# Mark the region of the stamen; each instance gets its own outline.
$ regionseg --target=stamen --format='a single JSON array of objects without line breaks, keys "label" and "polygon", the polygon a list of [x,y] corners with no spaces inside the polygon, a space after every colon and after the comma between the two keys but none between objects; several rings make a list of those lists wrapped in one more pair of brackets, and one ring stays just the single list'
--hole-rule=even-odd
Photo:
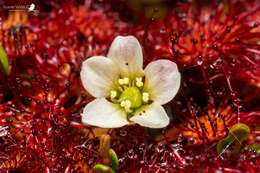
[{"label": "stamen", "polygon": [[122,101],[120,104],[121,107],[125,107],[126,104],[125,101]]},{"label": "stamen", "polygon": [[138,87],[142,87],[143,86],[143,82],[136,82],[136,86]]},{"label": "stamen", "polygon": [[145,92],[142,94],[142,99],[144,102],[148,102],[149,100],[149,93]]},{"label": "stamen", "polygon": [[123,79],[119,79],[118,82],[121,86],[122,85],[124,84],[124,80]]},{"label": "stamen", "polygon": [[118,83],[121,85],[127,85],[129,82],[129,78],[125,77],[126,78],[120,79],[119,78]]},{"label": "stamen", "polygon": [[129,100],[125,100],[125,108],[129,109],[131,106],[131,102]]},{"label": "stamen", "polygon": [[136,77],[136,81],[142,81],[142,78],[140,77]]},{"label": "stamen", "polygon": [[125,85],[129,84],[129,78],[123,78],[124,82],[124,84],[127,84]]},{"label": "stamen", "polygon": [[113,89],[110,93],[110,98],[113,99],[117,96],[117,92],[114,90]]},{"label": "stamen", "polygon": [[138,87],[142,87],[143,85],[142,78],[140,77],[136,77],[136,86]]},{"label": "stamen", "polygon": [[125,107],[124,107],[126,112],[131,112],[133,111],[129,108],[131,107],[131,102],[129,100],[125,100]]},{"label": "stamen", "polygon": [[124,100],[126,101],[122,101],[120,104],[120,106],[124,108],[126,112],[132,112],[130,108],[131,108],[131,102],[128,100]]}]

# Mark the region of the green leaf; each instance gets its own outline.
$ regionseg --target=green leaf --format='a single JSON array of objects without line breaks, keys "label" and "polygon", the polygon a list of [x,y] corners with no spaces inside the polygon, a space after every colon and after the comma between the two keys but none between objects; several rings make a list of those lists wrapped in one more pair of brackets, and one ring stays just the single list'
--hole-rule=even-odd
[{"label": "green leaf", "polygon": [[234,145],[232,147],[232,152],[231,157],[236,156],[240,154],[242,145],[241,144],[239,141],[234,141]]},{"label": "green leaf", "polygon": [[4,49],[0,44],[0,63],[3,69],[3,71],[7,74],[5,75],[9,75],[10,71],[9,67],[8,58]]},{"label": "green leaf", "polygon": [[241,150],[241,143],[246,139],[247,139],[250,133],[250,129],[246,124],[238,123],[237,123],[231,128],[227,137],[219,141],[217,145],[217,153],[220,154],[223,150],[228,148],[229,149],[232,151],[231,157],[239,154]]},{"label": "green leaf", "polygon": [[113,170],[117,170],[119,165],[118,158],[114,150],[112,149],[110,149],[109,152],[111,164],[111,166]]},{"label": "green leaf", "polygon": [[98,173],[115,173],[113,169],[108,166],[101,164],[97,164],[94,166],[94,170]]},{"label": "green leaf", "polygon": [[223,150],[227,148],[227,146],[232,144],[233,140],[228,136],[227,137],[219,141],[217,145],[217,153],[220,154]]},{"label": "green leaf", "polygon": [[250,150],[253,151],[254,151],[258,154],[260,154],[260,145],[253,145],[249,146]]},{"label": "green leaf", "polygon": [[247,137],[248,137],[250,133],[250,129],[246,124],[238,123],[233,126],[232,127],[229,132],[229,136],[233,139],[235,140],[239,140],[241,144]]}]

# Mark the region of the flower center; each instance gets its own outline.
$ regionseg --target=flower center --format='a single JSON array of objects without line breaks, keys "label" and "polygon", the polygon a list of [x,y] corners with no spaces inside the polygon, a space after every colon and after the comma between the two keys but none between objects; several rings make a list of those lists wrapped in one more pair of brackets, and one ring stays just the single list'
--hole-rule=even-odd
[{"label": "flower center", "polygon": [[120,78],[118,81],[119,86],[115,89],[110,91],[110,99],[113,103],[118,104],[123,108],[124,108],[127,113],[131,113],[135,112],[135,110],[143,105],[149,104],[150,100],[151,102],[149,93],[145,92],[143,92],[143,88],[144,82],[142,77],[138,77],[133,80],[129,80],[131,79],[124,77],[126,78]]},{"label": "flower center", "polygon": [[142,102],[142,96],[140,91],[137,87],[133,86],[131,87],[129,87],[124,90],[121,94],[119,98],[119,100],[122,100],[121,104],[124,101],[129,101],[130,105],[129,104],[130,108],[137,108],[141,106]]}]

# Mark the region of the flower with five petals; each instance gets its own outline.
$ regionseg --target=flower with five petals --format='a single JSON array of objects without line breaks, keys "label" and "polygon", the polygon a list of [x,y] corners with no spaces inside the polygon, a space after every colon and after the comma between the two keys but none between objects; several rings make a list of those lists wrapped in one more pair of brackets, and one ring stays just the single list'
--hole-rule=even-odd
[{"label": "flower with five petals", "polygon": [[107,57],[101,56],[97,56],[91,57],[84,61],[82,65],[82,69],[80,75],[84,88],[97,99],[87,104],[84,109],[82,115],[82,124],[89,125],[105,128],[116,128],[124,126],[128,124],[136,123],[142,126],[153,128],[163,128],[169,124],[169,119],[162,105],[173,99],[177,92],[180,86],[180,75],[177,66],[174,62],[167,60],[160,60],[154,61],[147,65],[143,71],[143,60],[142,49],[137,39],[133,36],[118,36],[113,41],[108,53]]}]

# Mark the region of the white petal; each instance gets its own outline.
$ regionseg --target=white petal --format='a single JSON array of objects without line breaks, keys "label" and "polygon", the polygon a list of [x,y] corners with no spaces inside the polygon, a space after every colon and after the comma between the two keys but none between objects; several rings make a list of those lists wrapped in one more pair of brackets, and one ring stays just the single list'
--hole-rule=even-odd
[{"label": "white petal", "polygon": [[118,75],[116,68],[117,69],[111,59],[101,56],[96,56],[88,59],[83,62],[81,72],[80,74],[82,83],[84,87],[92,96],[100,98],[101,97],[106,97],[109,93],[109,91],[113,85],[113,82],[117,81]]},{"label": "white petal", "polygon": [[152,100],[157,102],[162,105],[172,100],[177,93],[180,86],[181,76],[178,70],[178,69],[177,65],[173,62],[168,60],[159,60],[149,63],[145,69],[145,83],[144,90],[146,90],[151,94],[151,98]]},{"label": "white petal", "polygon": [[119,68],[122,76],[126,76],[130,77],[137,76],[142,76],[143,74],[143,60],[142,49],[137,39],[133,36],[128,36],[122,37],[124,36],[118,36],[113,41],[107,56],[108,58],[112,59]]},{"label": "white petal", "polygon": [[99,99],[96,99],[88,104],[86,106],[82,114],[82,123],[86,125],[90,125],[99,127],[104,128],[116,128],[121,127],[129,123],[126,118],[126,115],[123,110],[119,109],[118,106],[110,102],[103,98]]},{"label": "white petal", "polygon": [[135,122],[142,126],[148,127],[151,128],[161,128],[166,127],[169,123],[169,119],[163,107],[157,103],[154,103],[139,111],[137,111],[136,115],[131,118],[130,120]]}]

